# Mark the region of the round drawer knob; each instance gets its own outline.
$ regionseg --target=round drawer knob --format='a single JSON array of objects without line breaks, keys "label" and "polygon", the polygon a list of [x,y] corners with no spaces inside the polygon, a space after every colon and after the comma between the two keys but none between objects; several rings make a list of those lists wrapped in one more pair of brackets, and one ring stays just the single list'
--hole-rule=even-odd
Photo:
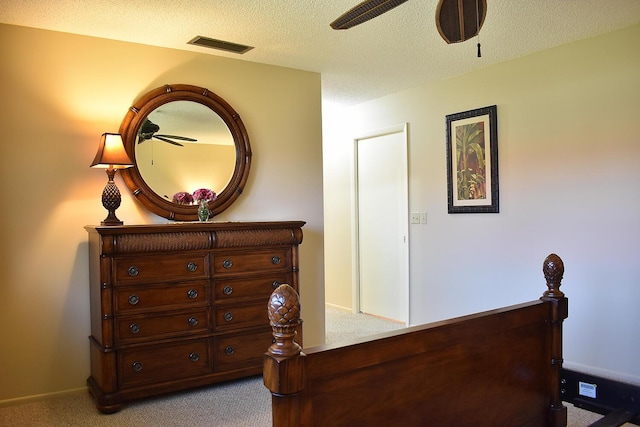
[{"label": "round drawer knob", "polygon": [[223,289],[223,293],[226,295],[231,295],[233,292],[233,287],[229,286],[225,286]]},{"label": "round drawer knob", "polygon": [[143,366],[141,362],[137,362],[137,361],[132,364],[132,367],[135,372],[140,372],[143,370]]},{"label": "round drawer knob", "polygon": [[134,323],[132,323],[131,325],[130,323],[129,329],[131,333],[136,334],[140,332],[140,327],[138,324]]},{"label": "round drawer knob", "polygon": [[272,264],[276,265],[280,264],[281,260],[282,259],[278,256],[273,256],[271,260]]},{"label": "round drawer knob", "polygon": [[224,316],[224,320],[228,322],[231,322],[233,319],[233,313],[231,312],[225,312]]},{"label": "round drawer knob", "polygon": [[191,289],[187,291],[187,295],[189,299],[194,299],[198,297],[198,291],[195,289]]},{"label": "round drawer knob", "polygon": [[194,352],[192,352],[189,354],[189,358],[192,362],[196,362],[199,361],[200,357],[198,353]]},{"label": "round drawer knob", "polygon": [[138,296],[134,294],[131,294],[128,299],[128,303],[131,305],[136,305],[138,304],[140,300]]},{"label": "round drawer knob", "polygon": [[195,317],[190,317],[188,320],[188,324],[191,326],[197,326],[199,322],[197,318]]},{"label": "round drawer knob", "polygon": [[229,259],[225,259],[222,263],[222,266],[226,269],[228,269],[232,267],[233,266],[233,262]]},{"label": "round drawer knob", "polygon": [[192,262],[189,262],[186,266],[187,271],[191,272],[195,272],[196,271],[198,267],[196,263]]},{"label": "round drawer knob", "polygon": [[128,275],[131,277],[136,277],[139,273],[139,269],[135,266],[130,266],[127,271]]},{"label": "round drawer knob", "polygon": [[281,282],[276,280],[277,281],[273,281],[272,286],[272,287],[274,290],[278,288],[282,283]]},{"label": "round drawer knob", "polygon": [[230,346],[227,346],[225,349],[225,353],[228,355],[232,355],[236,352],[235,351],[234,347]]}]

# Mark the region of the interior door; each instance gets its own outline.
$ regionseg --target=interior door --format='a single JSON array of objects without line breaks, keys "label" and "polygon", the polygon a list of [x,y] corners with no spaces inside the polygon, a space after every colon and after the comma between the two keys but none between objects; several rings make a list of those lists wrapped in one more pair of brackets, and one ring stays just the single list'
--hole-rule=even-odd
[{"label": "interior door", "polygon": [[409,317],[408,255],[408,185],[406,124],[356,139],[356,173],[357,269],[358,307],[361,312],[399,321],[408,324]]}]

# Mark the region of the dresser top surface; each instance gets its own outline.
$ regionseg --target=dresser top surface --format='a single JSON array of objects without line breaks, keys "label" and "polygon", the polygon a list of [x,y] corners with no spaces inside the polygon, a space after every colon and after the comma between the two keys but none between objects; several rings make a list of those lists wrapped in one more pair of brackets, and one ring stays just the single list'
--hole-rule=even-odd
[{"label": "dresser top surface", "polygon": [[83,228],[89,232],[96,232],[102,235],[133,234],[137,234],[171,232],[192,232],[238,230],[279,229],[300,228],[305,225],[306,221],[264,221],[260,222],[224,221],[208,221],[206,222],[176,222],[152,224],[125,225],[117,226],[106,226],[88,225]]}]

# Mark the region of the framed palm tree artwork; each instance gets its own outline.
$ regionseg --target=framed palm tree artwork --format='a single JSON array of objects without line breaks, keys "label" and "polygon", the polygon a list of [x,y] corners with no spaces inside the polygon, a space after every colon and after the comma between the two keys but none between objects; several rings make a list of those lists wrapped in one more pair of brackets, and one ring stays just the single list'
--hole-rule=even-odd
[{"label": "framed palm tree artwork", "polygon": [[454,114],[446,115],[447,142],[448,213],[499,213],[498,158],[497,108],[495,105]]}]

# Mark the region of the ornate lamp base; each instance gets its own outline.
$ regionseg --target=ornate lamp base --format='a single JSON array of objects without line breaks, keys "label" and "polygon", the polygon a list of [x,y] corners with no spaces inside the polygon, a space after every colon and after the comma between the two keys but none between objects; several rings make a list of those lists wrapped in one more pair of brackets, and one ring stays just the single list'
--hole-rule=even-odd
[{"label": "ornate lamp base", "polygon": [[123,225],[123,221],[119,220],[116,216],[115,212],[121,203],[121,195],[119,190],[114,181],[114,177],[117,170],[118,169],[110,168],[105,170],[108,176],[108,182],[103,191],[102,196],[102,204],[108,211],[108,215],[101,223],[101,225],[112,226]]}]

